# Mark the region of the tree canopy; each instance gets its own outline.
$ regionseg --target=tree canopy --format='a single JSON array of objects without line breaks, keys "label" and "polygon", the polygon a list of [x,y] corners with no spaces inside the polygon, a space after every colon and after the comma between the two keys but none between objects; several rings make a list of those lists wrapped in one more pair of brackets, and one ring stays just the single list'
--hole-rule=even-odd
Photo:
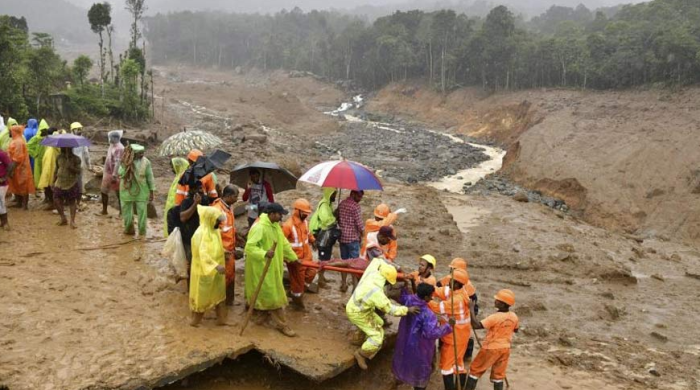
[{"label": "tree canopy", "polygon": [[691,0],[654,0],[650,2],[592,11],[583,6],[574,8],[554,6],[542,15],[525,23],[504,6],[494,7],[485,18],[472,17],[449,10],[431,12],[417,11],[399,12],[378,19],[370,25],[357,18],[333,12],[304,12],[297,8],[272,15],[252,15],[203,12],[179,12],[145,18],[144,34],[150,43],[152,59],[157,63],[174,62],[216,67],[252,67],[309,71],[333,79],[351,79],[368,88],[377,88],[389,82],[410,78],[424,79],[436,88],[445,90],[460,86],[476,85],[495,90],[543,87],[607,88],[624,88],[650,83],[685,85],[700,82],[700,2]]}]

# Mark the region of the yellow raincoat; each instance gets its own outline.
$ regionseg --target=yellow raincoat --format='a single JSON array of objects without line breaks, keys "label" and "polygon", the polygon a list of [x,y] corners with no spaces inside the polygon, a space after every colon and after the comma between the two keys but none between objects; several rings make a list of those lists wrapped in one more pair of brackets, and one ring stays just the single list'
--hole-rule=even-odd
[{"label": "yellow raincoat", "polygon": [[29,154],[34,160],[33,175],[35,186],[39,189],[44,187],[39,187],[43,165],[43,158],[46,148],[46,147],[40,144],[44,138],[42,135],[42,131],[49,128],[48,124],[43,118],[39,125],[36,135],[27,142],[27,146]]},{"label": "yellow raincoat", "polygon": [[[42,162],[42,167],[41,176],[37,185],[37,189],[43,189],[50,186],[53,186],[54,182],[54,178],[56,173],[56,162],[58,157],[60,153],[60,149],[55,147],[46,147],[43,155]],[[67,132],[64,130],[59,130],[53,134],[64,134]]]},{"label": "yellow raincoat", "polygon": [[168,237],[168,229],[167,216],[168,212],[171,208],[175,206],[175,201],[178,184],[180,179],[189,166],[189,162],[183,158],[176,157],[171,160],[172,166],[175,172],[175,177],[170,187],[167,198],[163,215],[164,223],[163,231],[164,237]]},{"label": "yellow raincoat", "polygon": [[192,312],[203,313],[224,301],[226,297],[225,275],[218,273],[216,269],[218,265],[225,266],[224,252],[219,230],[214,229],[214,225],[222,212],[216,208],[198,205],[197,210],[200,220],[200,225],[192,237],[192,253],[191,274],[189,294],[190,308]]},{"label": "yellow raincoat", "polygon": [[11,139],[10,130],[12,126],[18,125],[18,122],[13,118],[8,118],[6,126],[4,130],[0,132],[0,149],[4,151],[8,150]]},{"label": "yellow raincoat", "polygon": [[383,344],[384,332],[383,328],[384,322],[380,316],[375,313],[377,309],[394,316],[404,316],[408,314],[408,308],[400,305],[394,305],[384,293],[384,288],[386,280],[379,271],[379,267],[385,260],[380,258],[376,258],[371,262],[346,305],[346,312],[348,319],[362,331],[367,337],[361,348],[368,356],[372,356],[380,350]]},{"label": "yellow raincoat", "polygon": [[272,223],[267,214],[261,214],[258,221],[253,226],[249,232],[245,248],[246,261],[245,266],[245,293],[246,301],[250,304],[254,293],[261,278],[267,260],[265,256],[268,250],[272,249],[274,243],[277,244],[274,256],[254,306],[255,310],[275,310],[285,307],[288,303],[283,284],[284,261],[297,261],[297,256],[285,236],[279,223]]}]

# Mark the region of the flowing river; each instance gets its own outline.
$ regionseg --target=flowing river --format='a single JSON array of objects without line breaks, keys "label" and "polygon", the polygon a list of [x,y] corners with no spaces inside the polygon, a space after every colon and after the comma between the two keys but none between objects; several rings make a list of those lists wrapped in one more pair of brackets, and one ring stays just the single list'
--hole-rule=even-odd
[{"label": "flowing river", "polygon": [[[489,158],[475,166],[459,170],[453,174],[445,176],[435,181],[422,182],[424,184],[440,190],[445,190],[454,193],[462,193],[464,188],[475,184],[489,174],[497,172],[501,168],[503,158],[507,152],[499,148],[491,146],[468,142],[459,137],[448,133],[427,129],[413,129],[413,131],[421,131],[445,137],[455,144],[466,144],[479,149]],[[352,123],[361,123],[368,127],[391,133],[402,134],[406,131],[402,126],[391,123],[373,121],[362,118],[361,111],[364,104],[364,99],[362,95],[354,96],[352,102],[344,102],[336,110],[327,112],[325,114],[344,119]]]}]

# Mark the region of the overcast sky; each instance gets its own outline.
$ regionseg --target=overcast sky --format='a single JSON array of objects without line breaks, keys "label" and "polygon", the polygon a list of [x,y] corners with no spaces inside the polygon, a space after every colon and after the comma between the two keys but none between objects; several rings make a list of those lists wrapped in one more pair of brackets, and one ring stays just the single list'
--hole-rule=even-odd
[{"label": "overcast sky", "polygon": [[[297,6],[306,11],[314,9],[350,9],[368,5],[382,8],[395,6],[404,9],[408,6],[421,5],[431,8],[440,8],[434,6],[442,4],[446,6],[457,4],[470,5],[476,2],[482,2],[494,5],[504,4],[516,8],[538,12],[545,9],[554,4],[576,7],[580,2],[592,9],[603,6],[610,6],[622,3],[636,3],[644,0],[195,0],[146,0],[150,13],[163,12],[188,9],[193,10],[219,10],[245,12],[274,12],[283,9],[291,9]],[[97,0],[67,0],[77,5],[87,8]],[[114,8],[122,8],[123,0],[106,0],[111,2]]]}]

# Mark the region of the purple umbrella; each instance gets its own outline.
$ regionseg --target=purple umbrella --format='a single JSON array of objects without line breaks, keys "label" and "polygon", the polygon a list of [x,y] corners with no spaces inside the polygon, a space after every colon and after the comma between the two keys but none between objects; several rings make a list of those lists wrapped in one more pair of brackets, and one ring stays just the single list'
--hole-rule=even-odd
[{"label": "purple umbrella", "polygon": [[58,135],[51,135],[44,139],[41,143],[44,147],[45,146],[64,148],[72,148],[84,146],[91,146],[91,142],[87,138],[71,134],[60,134]]}]

